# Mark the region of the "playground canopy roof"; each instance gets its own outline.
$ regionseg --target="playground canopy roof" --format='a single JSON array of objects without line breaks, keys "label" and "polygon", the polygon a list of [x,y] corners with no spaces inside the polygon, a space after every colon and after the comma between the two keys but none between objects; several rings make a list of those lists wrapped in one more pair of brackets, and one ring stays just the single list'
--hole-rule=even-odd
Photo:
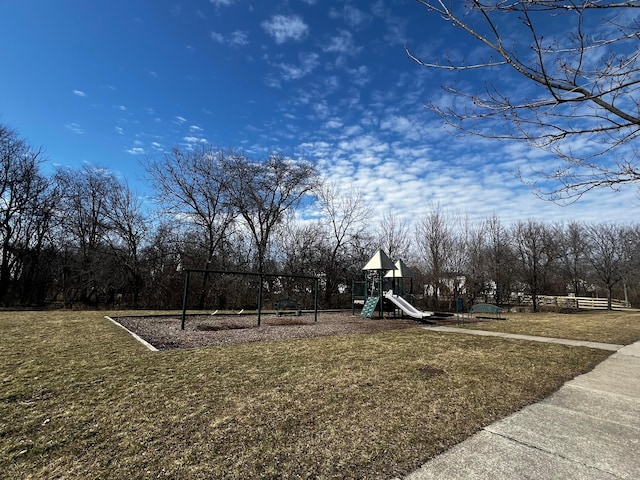
[{"label": "playground canopy roof", "polygon": [[395,265],[395,269],[390,271],[385,274],[385,278],[413,278],[413,275],[411,271],[402,260],[398,260]]},{"label": "playground canopy roof", "polygon": [[363,268],[363,270],[394,270],[395,266],[389,257],[379,248]]}]

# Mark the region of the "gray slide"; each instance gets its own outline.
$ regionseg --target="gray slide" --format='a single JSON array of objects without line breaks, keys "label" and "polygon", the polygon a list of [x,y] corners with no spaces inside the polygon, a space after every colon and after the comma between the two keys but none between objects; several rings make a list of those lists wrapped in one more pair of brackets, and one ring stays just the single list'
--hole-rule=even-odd
[{"label": "gray slide", "polygon": [[391,301],[397,306],[405,313],[410,316],[414,318],[423,319],[421,318],[432,316],[434,312],[428,312],[417,310],[415,307],[398,295],[394,295],[392,290],[388,290],[388,291],[384,293],[384,297]]}]

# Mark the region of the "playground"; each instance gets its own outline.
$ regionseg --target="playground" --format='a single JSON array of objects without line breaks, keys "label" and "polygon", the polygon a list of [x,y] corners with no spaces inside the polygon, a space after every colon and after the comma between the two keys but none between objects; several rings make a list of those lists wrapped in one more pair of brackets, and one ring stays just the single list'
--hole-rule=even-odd
[{"label": "playground", "polygon": [[[462,323],[454,316],[444,317],[417,309],[411,302],[413,286],[413,274],[401,260],[394,263],[382,250],[377,250],[362,269],[364,281],[352,283],[352,312],[346,310],[318,311],[318,277],[300,275],[269,274],[190,269],[186,270],[182,314],[116,316],[111,319],[158,350],[171,350],[342,335],[357,333],[367,334],[418,327],[422,323]],[[205,298],[207,290],[219,298],[223,297],[228,301],[236,293],[235,309],[193,312],[190,307],[198,297]],[[239,284],[250,288],[239,295]],[[465,323],[475,323],[479,319],[468,317]],[[241,308],[253,301],[255,309]],[[411,282],[407,289],[407,279]]]},{"label": "playground", "polygon": [[[491,423],[548,396],[568,380],[591,369],[611,354],[607,351],[556,344],[424,330],[422,323],[387,312],[380,318],[345,312],[317,312],[288,301],[278,303],[279,315],[269,303],[258,326],[255,312],[216,312],[161,315],[153,311],[103,312],[54,311],[50,312],[0,312],[0,362],[5,373],[0,401],[0,469],[7,478],[359,478],[386,479],[403,476]],[[638,312],[589,312],[573,314],[513,314],[508,322],[486,321],[473,327],[622,344],[640,340],[640,325]],[[152,352],[119,327],[105,319],[105,314],[149,340],[163,352]],[[278,290],[273,298],[303,302],[310,288],[299,300]]]},{"label": "playground", "polygon": [[181,329],[181,315],[143,316],[129,316],[115,317],[114,320],[152,345],[159,350],[166,350],[240,344],[258,342],[287,340],[361,333],[375,333],[417,327],[416,321],[389,318],[380,320],[354,316],[347,312],[322,312],[316,320],[313,313],[308,313],[284,315],[268,314],[263,315],[260,327],[256,325],[256,316],[252,314],[215,314],[187,315],[184,330]]}]

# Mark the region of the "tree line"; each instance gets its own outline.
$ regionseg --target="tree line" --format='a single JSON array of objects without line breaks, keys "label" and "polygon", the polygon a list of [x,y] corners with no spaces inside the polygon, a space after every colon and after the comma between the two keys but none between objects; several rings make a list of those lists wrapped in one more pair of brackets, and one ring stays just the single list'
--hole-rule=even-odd
[{"label": "tree line", "polygon": [[[424,308],[447,309],[457,297],[468,303],[479,300],[507,304],[526,294],[532,298],[535,309],[538,294],[606,296],[640,302],[639,268],[640,236],[639,225],[556,223],[525,220],[506,226],[496,215],[474,225],[464,215],[448,212],[439,206],[425,206],[424,213],[413,224],[391,213],[376,222],[360,191],[342,189],[323,180],[312,164],[275,155],[255,161],[242,152],[211,148],[183,151],[178,149],[143,161],[154,200],[143,198],[124,180],[107,169],[88,165],[78,168],[59,167],[49,176],[43,172],[43,151],[32,147],[11,128],[0,124],[0,305],[7,308],[180,308],[186,269],[309,275],[320,278],[319,300],[321,308],[348,307],[352,281],[364,279],[362,268],[374,251],[381,247],[393,260],[402,259],[413,271],[416,291]],[[256,306],[256,277],[202,273],[192,285],[189,298],[191,308],[239,309]],[[264,291],[270,300],[285,296],[309,303],[311,287],[298,279],[282,276],[265,279]]]}]

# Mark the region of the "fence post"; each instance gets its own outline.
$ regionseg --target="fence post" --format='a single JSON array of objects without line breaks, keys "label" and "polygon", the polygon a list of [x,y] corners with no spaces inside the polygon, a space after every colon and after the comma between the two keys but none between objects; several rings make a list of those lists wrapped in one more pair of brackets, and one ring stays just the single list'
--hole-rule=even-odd
[{"label": "fence post", "polygon": [[261,324],[261,320],[262,300],[263,278],[262,274],[259,275],[258,297],[258,310],[257,325],[260,326]]},{"label": "fence post", "polygon": [[189,287],[190,271],[186,270],[185,284],[184,288],[183,297],[183,305],[181,321],[181,330],[185,330],[185,324],[187,304],[188,291]]},{"label": "fence post", "polygon": [[317,323],[318,315],[318,297],[319,283],[317,278],[315,278],[314,281],[314,323]]}]

